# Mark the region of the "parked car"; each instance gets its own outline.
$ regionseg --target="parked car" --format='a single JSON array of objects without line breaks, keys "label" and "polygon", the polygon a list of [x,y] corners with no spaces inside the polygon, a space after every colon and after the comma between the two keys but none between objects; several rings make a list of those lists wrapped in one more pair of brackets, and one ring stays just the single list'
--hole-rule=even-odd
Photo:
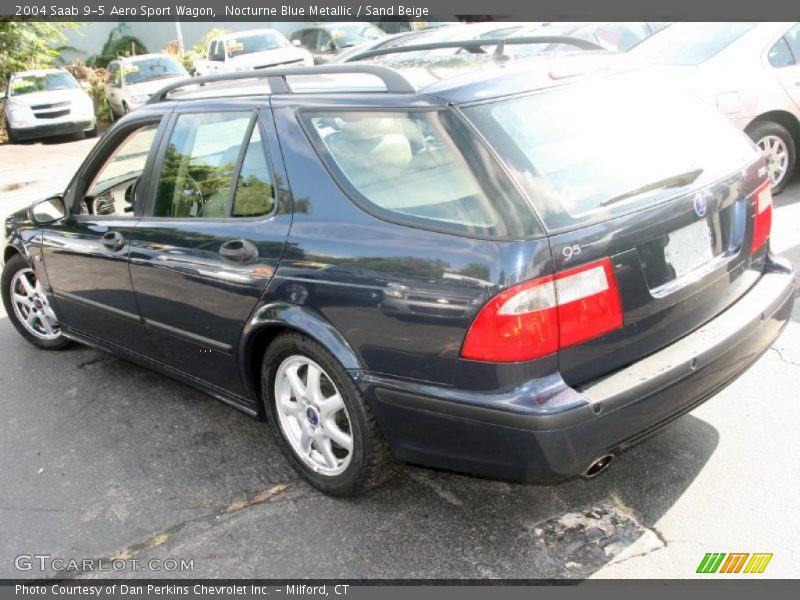
[{"label": "parked car", "polygon": [[630,54],[647,61],[664,65],[665,69],[749,135],[765,154],[775,195],[782,191],[795,170],[797,148],[800,143],[800,23],[726,23],[675,23],[634,48]]},{"label": "parked car", "polygon": [[9,79],[7,88],[3,97],[4,113],[4,125],[10,142],[39,139],[55,136],[74,134],[83,134],[89,137],[97,136],[97,131],[94,107],[92,99],[70,73],[63,69],[47,69],[14,73]]},{"label": "parked car", "polygon": [[[519,36],[540,35],[548,35],[572,37],[593,42],[611,51],[627,51],[670,24],[665,22],[552,22],[554,23],[538,24],[520,29],[514,34]],[[539,45],[518,47],[514,49],[518,54],[549,52],[575,51],[575,47],[565,44],[553,44],[543,47]]]},{"label": "parked car", "polygon": [[[389,36],[351,48],[339,54],[329,61],[335,63],[351,62],[368,59],[370,52],[381,49],[402,48],[418,45],[438,43],[448,43],[484,40],[488,42],[498,39],[513,37],[523,31],[529,31],[528,35],[534,35],[534,31],[541,27],[542,23],[489,21],[469,24],[455,24],[438,28],[406,32]],[[442,48],[430,50],[410,51],[395,55],[383,55],[379,61],[390,63],[394,60],[391,56],[405,62],[409,60],[427,60],[438,57],[472,53],[477,54],[490,54],[496,47],[490,44],[479,47],[462,48],[455,44]],[[529,45],[517,45],[507,49],[507,54],[513,54],[519,48],[527,48]]]},{"label": "parked car", "polygon": [[148,54],[118,59],[110,62],[108,66],[108,80],[105,87],[106,95],[112,118],[119,117],[145,104],[153,93],[164,86],[165,82],[170,79],[188,77],[188,72],[174,57],[166,54]]},{"label": "parked car", "polygon": [[[146,106],[118,121],[92,150],[66,191],[9,217],[1,287],[8,318],[24,338],[41,349],[59,350],[76,341],[114,353],[197,387],[251,415],[267,417],[277,445],[304,479],[329,494],[362,493],[394,475],[401,460],[499,478],[546,482],[602,472],[614,455],[716,394],[766,351],[790,319],[796,284],[791,266],[770,252],[771,192],[764,159],[752,143],[716,112],[651,69],[636,68],[625,54],[585,53],[512,61],[440,59],[447,66],[419,87],[412,71],[359,63],[358,75],[380,84],[352,87],[353,64],[231,74],[228,82],[198,79],[190,96],[178,81],[156,94]],[[281,92],[214,96],[214,86],[270,77]]]},{"label": "parked car", "polygon": [[300,66],[313,64],[313,58],[309,52],[292,44],[281,32],[273,29],[258,29],[215,36],[210,42],[206,52],[206,57],[196,60],[194,64],[194,74],[199,76],[211,74],[252,70],[275,66]]},{"label": "parked car", "polygon": [[309,27],[305,27],[289,35],[291,40],[311,52],[315,64],[324,64],[345,49],[384,37],[386,33],[371,23],[352,22],[342,23],[323,23]]}]

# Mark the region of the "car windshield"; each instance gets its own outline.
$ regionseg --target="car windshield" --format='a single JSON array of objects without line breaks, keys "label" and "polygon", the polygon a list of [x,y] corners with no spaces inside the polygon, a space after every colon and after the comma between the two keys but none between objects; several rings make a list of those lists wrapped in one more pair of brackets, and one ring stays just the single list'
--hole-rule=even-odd
[{"label": "car windshield", "polygon": [[35,92],[74,89],[79,89],[79,85],[75,79],[67,72],[55,72],[46,74],[32,75],[25,75],[12,77],[10,83],[10,96],[18,96]]},{"label": "car windshield", "polygon": [[126,84],[131,85],[140,83],[147,81],[176,76],[182,76],[187,74],[184,68],[173,57],[154,57],[127,62],[121,67]]},{"label": "car windshield", "polygon": [[740,22],[718,23],[676,23],[667,27],[635,47],[631,52],[657,63],[680,65],[698,65],[713,57],[754,27],[754,23]]},{"label": "car windshield", "polygon": [[551,231],[586,224],[642,208],[714,182],[758,158],[757,150],[747,138],[715,111],[690,94],[672,88],[664,83],[663,77],[652,71],[637,71],[619,75],[597,78],[520,97],[473,105],[463,110],[512,169]]},{"label": "car windshield", "polygon": [[239,37],[235,39],[231,39],[226,42],[226,48],[229,56],[234,57],[246,54],[271,50],[284,47],[291,47],[290,43],[283,35],[278,32],[264,32],[262,33]]},{"label": "car windshield", "polygon": [[356,23],[351,24],[345,24],[337,25],[327,31],[336,44],[338,48],[345,48],[383,37],[384,33],[379,29],[371,25],[367,25]]}]

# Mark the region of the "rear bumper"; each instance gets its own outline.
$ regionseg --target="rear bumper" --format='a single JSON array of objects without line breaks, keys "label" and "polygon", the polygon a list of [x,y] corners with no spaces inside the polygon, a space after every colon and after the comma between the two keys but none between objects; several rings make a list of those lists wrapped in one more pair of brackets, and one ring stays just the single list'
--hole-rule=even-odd
[{"label": "rear bumper", "polygon": [[596,457],[625,449],[711,397],[748,368],[774,342],[791,316],[795,287],[794,273],[788,265],[772,262],[770,269],[744,297],[704,326],[662,350],[579,391],[566,385],[559,376],[548,377],[507,393],[487,395],[391,380],[363,373],[358,381],[398,458],[410,462],[498,478],[542,482],[557,481],[581,474]]}]

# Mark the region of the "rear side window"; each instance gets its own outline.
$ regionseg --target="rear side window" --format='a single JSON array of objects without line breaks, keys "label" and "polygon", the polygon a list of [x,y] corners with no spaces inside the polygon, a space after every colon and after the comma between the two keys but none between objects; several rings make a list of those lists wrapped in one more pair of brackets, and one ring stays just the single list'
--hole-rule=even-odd
[{"label": "rear side window", "polygon": [[303,112],[304,123],[331,172],[355,201],[368,211],[384,219],[412,226],[477,237],[509,239],[532,237],[541,233],[533,211],[486,149],[459,118],[448,111],[409,111],[375,112],[336,111],[321,113]]},{"label": "rear side window", "polygon": [[795,60],[786,38],[782,37],[771,48],[768,55],[768,59],[771,66],[778,68],[794,65],[795,64]]}]

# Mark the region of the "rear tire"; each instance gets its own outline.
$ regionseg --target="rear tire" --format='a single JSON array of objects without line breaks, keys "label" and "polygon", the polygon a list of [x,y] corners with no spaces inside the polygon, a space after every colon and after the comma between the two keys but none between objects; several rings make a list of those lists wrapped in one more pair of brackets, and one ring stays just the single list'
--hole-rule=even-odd
[{"label": "rear tire", "polygon": [[61,350],[71,345],[71,341],[64,337],[53,312],[29,263],[19,254],[15,254],[6,262],[0,280],[3,302],[7,315],[18,332],[29,342],[40,349],[49,350]]},{"label": "rear tire", "polygon": [[[262,394],[272,433],[283,454],[299,474],[314,487],[331,496],[355,496],[363,494],[386,482],[399,472],[401,464],[394,456],[366,402],[348,373],[328,351],[315,341],[299,333],[287,333],[276,338],[267,349],[262,364]],[[317,373],[316,378],[311,376],[312,371]]]},{"label": "rear tire", "polygon": [[772,182],[772,193],[776,195],[782,192],[785,187],[792,178],[796,163],[796,147],[795,142],[790,132],[780,124],[769,121],[761,121],[754,124],[747,130],[747,134],[759,147],[764,154],[767,161],[768,173]]}]

